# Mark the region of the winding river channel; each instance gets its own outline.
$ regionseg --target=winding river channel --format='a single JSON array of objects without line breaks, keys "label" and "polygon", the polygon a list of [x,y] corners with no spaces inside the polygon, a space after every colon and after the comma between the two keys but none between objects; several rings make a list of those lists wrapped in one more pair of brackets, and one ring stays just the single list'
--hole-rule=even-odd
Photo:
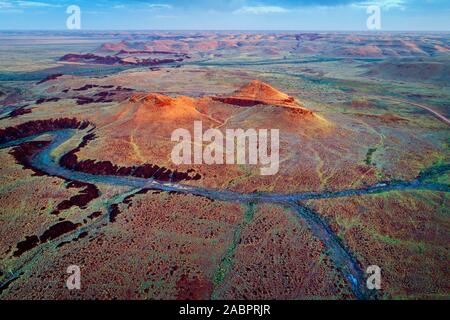
[{"label": "winding river channel", "polygon": [[[446,192],[450,192],[450,186],[428,182],[433,177],[444,173],[450,170],[450,165],[443,165],[431,168],[423,172],[415,179],[411,181],[400,181],[380,183],[360,189],[350,189],[338,191],[306,192],[287,194],[267,192],[253,193],[243,193],[226,190],[221,190],[191,186],[179,183],[162,182],[154,180],[129,176],[116,176],[96,175],[70,170],[60,165],[61,156],[72,150],[68,150],[62,145],[72,139],[81,139],[87,134],[86,130],[68,129],[47,132],[0,144],[0,149],[10,148],[46,135],[46,140],[51,136],[51,143],[37,152],[31,160],[31,166],[51,176],[56,176],[71,180],[94,184],[98,183],[128,187],[132,190],[153,189],[190,194],[207,197],[215,200],[248,203],[274,203],[290,209],[301,219],[306,222],[309,228],[318,239],[322,241],[332,261],[349,283],[354,294],[359,299],[377,299],[376,293],[367,289],[366,282],[366,274],[360,265],[338,237],[334,233],[322,217],[311,209],[301,204],[300,201],[316,199],[324,199],[381,193],[396,190],[432,190]],[[23,265],[0,282],[0,289],[6,287],[27,268]]]}]

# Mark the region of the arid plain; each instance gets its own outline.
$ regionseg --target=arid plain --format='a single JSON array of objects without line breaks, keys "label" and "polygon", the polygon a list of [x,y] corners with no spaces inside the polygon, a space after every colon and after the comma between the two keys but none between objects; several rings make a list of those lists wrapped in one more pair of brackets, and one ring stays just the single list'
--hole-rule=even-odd
[{"label": "arid plain", "polygon": [[[0,299],[407,299],[450,298],[449,134],[450,100],[450,34],[444,33],[144,32],[27,32],[2,32],[0,38]],[[170,135],[177,127],[192,130],[195,121],[201,121],[205,129],[280,129],[280,163],[277,175],[261,176],[257,165],[173,165],[170,155],[174,146]],[[82,290],[68,290],[65,286],[68,265],[81,266]],[[374,264],[382,269],[381,290],[367,290],[365,269]]]}]

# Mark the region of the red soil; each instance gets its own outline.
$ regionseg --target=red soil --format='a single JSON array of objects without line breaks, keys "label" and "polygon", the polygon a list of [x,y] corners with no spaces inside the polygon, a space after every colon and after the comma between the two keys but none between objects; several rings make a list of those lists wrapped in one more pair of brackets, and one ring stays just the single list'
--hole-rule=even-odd
[{"label": "red soil", "polygon": [[204,300],[209,299],[213,289],[213,285],[210,281],[196,277],[194,279],[190,280],[187,276],[183,275],[179,279],[176,284],[178,292],[176,298],[179,300]]}]

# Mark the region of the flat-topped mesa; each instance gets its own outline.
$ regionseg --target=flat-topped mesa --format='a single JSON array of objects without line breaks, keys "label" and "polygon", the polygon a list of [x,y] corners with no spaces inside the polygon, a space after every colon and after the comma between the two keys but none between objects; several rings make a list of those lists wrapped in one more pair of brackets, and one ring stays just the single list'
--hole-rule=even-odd
[{"label": "flat-topped mesa", "polygon": [[224,103],[238,106],[249,107],[257,105],[270,105],[297,109],[305,114],[312,114],[312,112],[301,105],[292,97],[263,82],[257,80],[253,80],[236,91],[229,95],[225,96],[214,97],[213,99]]},{"label": "flat-topped mesa", "polygon": [[147,106],[158,107],[172,107],[179,104],[184,102],[191,105],[194,99],[186,96],[181,96],[173,97],[158,93],[137,93],[132,95],[129,99],[129,101],[134,103],[139,102],[146,104]]},{"label": "flat-topped mesa", "polygon": [[185,96],[179,96],[173,97],[158,93],[134,93],[129,99],[129,103],[124,105],[125,109],[120,112],[122,115],[127,114],[129,110],[133,110],[135,108],[133,112],[135,118],[143,122],[145,119],[154,121],[166,119],[194,118],[198,117],[198,112],[195,107],[195,99]]},{"label": "flat-topped mesa", "polygon": [[117,43],[113,43],[109,42],[102,44],[99,49],[101,51],[112,52],[116,52],[127,49],[129,47],[129,43],[123,40],[123,41]]},{"label": "flat-topped mesa", "polygon": [[156,93],[150,93],[145,96],[142,100],[146,103],[152,106],[159,107],[167,107],[171,106],[175,104],[177,99],[172,97]]},{"label": "flat-topped mesa", "polygon": [[148,103],[146,104],[163,107],[164,106],[168,106],[174,103],[175,99],[175,98],[161,94],[157,93],[134,93],[129,99],[129,101],[134,103],[139,102]]},{"label": "flat-topped mesa", "polygon": [[293,98],[282,92],[278,90],[266,83],[256,80],[254,80],[249,83],[243,86],[239,89],[234,92],[232,96],[258,100],[290,101],[294,99]]}]

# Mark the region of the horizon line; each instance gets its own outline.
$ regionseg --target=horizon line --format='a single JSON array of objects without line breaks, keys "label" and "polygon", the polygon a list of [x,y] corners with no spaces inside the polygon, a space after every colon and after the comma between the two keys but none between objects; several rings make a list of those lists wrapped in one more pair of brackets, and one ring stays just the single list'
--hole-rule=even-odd
[{"label": "horizon line", "polygon": [[147,32],[160,32],[164,31],[169,32],[222,32],[229,32],[364,32],[369,33],[398,32],[433,32],[450,33],[450,30],[415,30],[403,29],[381,30],[353,29],[339,29],[341,30],[331,29],[79,29],[75,30],[63,29],[0,29],[0,32],[25,32],[30,31],[39,32],[65,32],[69,33],[86,32],[97,32],[101,31],[120,32],[128,32],[132,31]]}]

